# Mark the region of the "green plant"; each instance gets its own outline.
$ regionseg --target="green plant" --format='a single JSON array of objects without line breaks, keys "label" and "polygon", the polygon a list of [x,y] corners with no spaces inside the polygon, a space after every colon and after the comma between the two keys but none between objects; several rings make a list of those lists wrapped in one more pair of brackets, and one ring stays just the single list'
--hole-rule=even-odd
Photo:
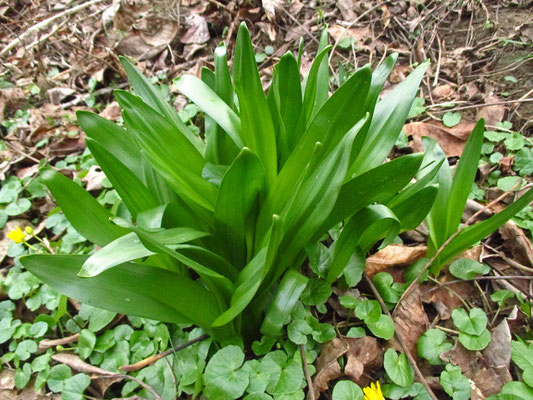
[{"label": "green plant", "polygon": [[[476,125],[465,145],[463,153],[452,177],[452,171],[442,150],[435,140],[428,137],[422,139],[425,151],[425,156],[423,166],[418,176],[419,180],[428,179],[438,184],[438,193],[432,208],[425,220],[429,232],[428,247],[428,258],[436,255],[438,250],[441,249],[436,258],[431,264],[430,269],[433,274],[438,275],[443,265],[468,248],[491,233],[529,204],[533,199],[533,188],[504,210],[484,221],[459,229],[465,206],[475,178],[480,158],[484,135],[484,123],[482,119]],[[437,170],[423,167],[439,162],[440,166]]]}]

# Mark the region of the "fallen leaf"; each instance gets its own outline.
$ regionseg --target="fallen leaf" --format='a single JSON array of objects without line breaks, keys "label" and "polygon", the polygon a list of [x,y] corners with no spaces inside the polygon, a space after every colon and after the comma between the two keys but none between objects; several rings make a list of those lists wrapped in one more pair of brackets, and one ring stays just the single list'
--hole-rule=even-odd
[{"label": "fallen leaf", "polygon": [[511,345],[512,337],[507,319],[505,319],[492,331],[491,340],[487,347],[482,351],[483,358],[490,367],[505,368],[509,367],[511,359]]},{"label": "fallen leaf", "polygon": [[197,14],[192,14],[186,18],[186,25],[188,28],[184,35],[180,38],[180,42],[186,44],[202,44],[208,41],[210,37],[208,26],[205,18]]},{"label": "fallen leaf", "polygon": [[347,356],[347,362],[343,374],[353,379],[359,386],[366,386],[369,382],[368,376],[371,371],[382,366],[383,362],[383,349],[376,338],[369,336],[365,336],[360,338],[342,338],[347,342],[349,349]]},{"label": "fallen leaf", "polygon": [[[422,292],[422,300],[426,303],[432,303],[439,314],[440,318],[447,321],[451,316],[453,310],[463,305],[461,299],[468,298],[472,295],[473,287],[472,282],[465,281],[451,284],[451,285],[435,288],[434,284],[423,284],[421,288]],[[447,271],[445,271],[443,277],[439,280],[443,283],[457,279]]]},{"label": "fallen leaf", "polygon": [[499,232],[504,240],[504,247],[506,247],[517,261],[523,265],[533,267],[533,246],[530,240],[521,228],[517,226],[515,222],[509,220],[504,225],[499,228]]},{"label": "fallen leaf", "polygon": [[404,125],[403,130],[408,136],[413,136],[413,142],[411,146],[414,152],[423,152],[423,147],[421,139],[423,136],[427,136],[431,137],[437,141],[447,156],[461,156],[465,144],[464,140],[451,134],[449,130],[443,126],[438,126],[432,123],[420,122],[415,122]]},{"label": "fallen leaf", "polygon": [[0,390],[13,390],[15,387],[15,370],[8,368],[3,368],[0,372]]},{"label": "fallen leaf", "polygon": [[477,361],[480,353],[476,351],[472,351],[468,350],[464,347],[456,340],[454,347],[450,350],[441,354],[440,358],[445,362],[451,363],[460,367],[463,374],[468,375],[473,371],[477,370],[478,363]]},{"label": "fallen leaf", "polygon": [[[476,115],[476,120],[483,118],[485,119],[485,125],[490,126],[494,126],[498,123],[503,121],[505,114],[505,110],[504,106],[500,104],[500,105],[489,106],[483,107],[479,107]],[[502,100],[497,96],[493,95],[488,95],[484,100],[485,104],[489,104],[499,102]]]},{"label": "fallen leaf", "polygon": [[280,8],[281,6],[281,1],[279,0],[262,0],[262,6],[268,19],[270,20],[274,20],[276,15],[276,10]]},{"label": "fallen leaf", "polygon": [[80,335],[81,334],[77,333],[75,334],[64,338],[56,339],[44,339],[39,342],[39,346],[38,347],[39,351],[43,351],[56,346],[68,344],[77,341]]},{"label": "fallen leaf", "polygon": [[66,87],[58,87],[50,89],[46,92],[46,97],[48,102],[54,105],[59,105],[69,97],[75,94],[75,92],[73,89]]},{"label": "fallen leaf", "polygon": [[413,246],[406,246],[402,244],[391,244],[380,250],[378,252],[367,258],[365,270],[366,274],[371,278],[376,274],[390,267],[397,266],[406,266],[411,264],[423,257],[425,257],[427,250],[427,246],[423,245]]},{"label": "fallen leaf", "polygon": [[342,376],[340,365],[337,360],[346,353],[348,352],[349,348],[347,342],[340,338],[334,338],[333,340],[323,345],[320,354],[316,362],[316,372],[313,378],[313,385],[316,393],[320,393],[328,388],[328,383],[332,380],[336,379]]},{"label": "fallen leaf", "polygon": [[455,98],[456,94],[457,94],[452,85],[450,84],[446,84],[435,87],[432,91],[431,94],[435,99],[440,101],[445,100],[449,100]]},{"label": "fallen leaf", "polygon": [[[423,307],[419,284],[415,284],[408,294],[394,310],[393,316],[396,332],[401,338],[405,346],[414,358],[418,358],[417,344],[419,339],[429,328],[429,321],[426,313]],[[402,347],[394,337],[389,342],[397,351],[403,351]]]},{"label": "fallen leaf", "polygon": [[102,189],[102,181],[105,177],[105,174],[98,165],[92,165],[86,175],[82,179],[83,182],[86,182],[86,190],[89,191],[98,190]]},{"label": "fallen leaf", "polygon": [[501,368],[480,368],[474,371],[473,375],[469,377],[474,383],[474,385],[477,390],[472,392],[472,400],[483,400],[490,396],[498,394],[504,385],[508,382],[512,381],[512,377],[506,366]]},{"label": "fallen leaf", "polygon": [[53,360],[66,365],[77,371],[88,374],[104,375],[109,376],[116,376],[121,374],[113,372],[107,371],[97,367],[91,365],[85,362],[75,354],[67,352],[63,352],[52,355]]},{"label": "fallen leaf", "polygon": [[102,117],[113,121],[117,121],[121,116],[121,110],[119,104],[115,101],[113,101],[105,107],[105,109],[101,112],[98,114]]},{"label": "fallen leaf", "polygon": [[348,29],[339,25],[333,25],[330,27],[328,27],[328,32],[331,36],[333,40],[338,41],[342,40],[344,38],[352,38],[359,42],[365,42],[368,37],[370,37],[370,32],[368,26],[362,27],[356,27],[358,28],[353,27]]}]

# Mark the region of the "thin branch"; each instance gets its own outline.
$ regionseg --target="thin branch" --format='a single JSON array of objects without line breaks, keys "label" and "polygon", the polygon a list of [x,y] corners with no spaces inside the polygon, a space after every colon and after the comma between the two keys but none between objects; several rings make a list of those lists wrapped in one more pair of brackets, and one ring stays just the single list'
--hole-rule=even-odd
[{"label": "thin branch", "polygon": [[498,280],[516,280],[514,279],[523,280],[533,280],[533,276],[513,275],[508,276],[482,276],[476,277],[469,279],[463,280],[459,279],[441,283],[437,286],[435,286],[427,290],[423,294],[430,293],[440,288],[458,283],[472,281]]},{"label": "thin branch", "polygon": [[305,349],[303,344],[300,344],[299,347],[303,365],[305,375],[308,387],[308,400],[315,400],[316,398],[314,391],[313,383],[311,377],[308,367],[305,353]]},{"label": "thin branch", "polygon": [[144,382],[140,379],[132,376],[123,374],[117,374],[119,373],[116,374],[96,376],[92,376],[91,379],[100,379],[119,378],[131,380],[137,383],[148,391],[153,395],[156,400],[165,400],[157,392],[153,387]]},{"label": "thin branch", "polygon": [[119,370],[127,372],[135,371],[143,368],[169,355],[186,348],[194,344],[204,340],[210,336],[208,334],[204,334],[183,344],[177,346],[173,348],[156,355],[154,355],[131,365],[124,365],[119,368]]},{"label": "thin branch", "polygon": [[[407,357],[417,376],[429,395],[433,400],[439,400],[436,396],[429,385],[426,379],[420,370],[417,364],[404,342],[403,339],[398,331],[394,325],[394,327],[394,334],[400,345],[404,353]],[[394,320],[386,305],[383,300],[381,296],[374,285],[371,279],[364,273],[364,277],[367,283],[370,287],[374,295],[380,304],[383,311],[390,317],[394,324]]]},{"label": "thin branch", "polygon": [[520,103],[529,102],[533,102],[533,98],[529,98],[531,99],[521,99],[504,101],[489,103],[470,105],[459,107],[442,110],[436,110],[432,112],[434,113],[444,113],[457,111],[475,108],[495,106],[496,105],[502,105]]},{"label": "thin branch", "polygon": [[75,13],[80,10],[99,3],[103,2],[105,0],[93,0],[88,2],[87,2],[66,10],[53,16],[48,18],[33,26],[26,30],[22,33],[18,37],[14,39],[0,52],[0,56],[4,55],[17,45],[19,44],[23,44],[23,40],[31,34],[40,30],[57,19]]}]

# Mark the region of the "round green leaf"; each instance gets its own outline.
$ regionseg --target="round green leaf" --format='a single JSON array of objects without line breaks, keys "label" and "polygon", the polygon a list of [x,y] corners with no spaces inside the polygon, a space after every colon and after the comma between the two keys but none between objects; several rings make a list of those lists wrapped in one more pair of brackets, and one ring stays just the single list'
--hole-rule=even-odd
[{"label": "round green leaf", "polygon": [[504,395],[508,394],[517,396],[521,399],[533,399],[533,388],[529,386],[522,382],[514,381],[506,383],[500,392],[500,395]]},{"label": "round green leaf", "polygon": [[16,358],[17,356],[19,360],[24,361],[30,358],[31,354],[37,352],[37,344],[35,341],[31,340],[24,340],[17,345],[15,352]]},{"label": "round green leaf", "polygon": [[394,335],[394,324],[392,319],[387,315],[381,314],[377,321],[370,321],[366,323],[371,332],[375,335],[386,340],[390,340]]},{"label": "round green leaf", "polygon": [[82,400],[86,397],[82,394],[90,384],[91,380],[89,376],[85,374],[81,373],[73,376],[65,380],[61,396],[62,400]]},{"label": "round green leaf", "polygon": [[207,366],[205,372],[205,378],[206,386],[210,388],[215,389],[229,398],[234,399],[241,397],[249,383],[249,373],[241,369],[244,359],[244,354],[241,348],[237,346],[230,345],[220,350],[212,357]]},{"label": "round green leaf", "polygon": [[37,322],[33,324],[30,328],[29,332],[32,338],[33,337],[38,338],[44,336],[44,335],[48,330],[48,325],[46,322],[40,321],[42,322]]},{"label": "round green leaf", "polygon": [[448,127],[452,127],[458,124],[461,120],[462,116],[460,112],[448,112],[444,114],[442,121],[444,125]]},{"label": "round green leaf", "polygon": [[499,290],[493,293],[492,293],[490,297],[493,302],[497,303],[499,307],[503,306],[506,300],[511,299],[515,297],[515,293],[510,290],[502,289],[504,290]]},{"label": "round green leaf", "polygon": [[355,383],[347,380],[337,382],[333,390],[332,396],[332,400],[363,400],[364,395],[361,388]]},{"label": "round green leaf", "polygon": [[490,267],[488,265],[480,263],[478,261],[468,258],[461,258],[456,260],[450,265],[449,270],[452,275],[460,279],[467,280],[471,280],[477,275],[485,275],[490,271]]},{"label": "round green leaf", "polygon": [[384,359],[384,367],[387,374],[393,383],[399,386],[407,387],[413,384],[414,380],[414,371],[410,365],[407,358],[403,353],[399,355],[392,349],[388,349],[385,354]]},{"label": "round green leaf", "polygon": [[91,354],[93,350],[96,343],[96,335],[92,331],[87,329],[83,329],[80,333],[80,336],[78,340],[78,352],[81,358],[84,359],[88,358]]},{"label": "round green leaf", "polygon": [[358,319],[364,320],[367,324],[372,321],[378,321],[380,317],[381,313],[381,309],[379,303],[375,300],[367,300],[365,301],[361,301],[356,305],[355,310],[355,314]]},{"label": "round green leaf", "polygon": [[308,284],[301,295],[300,300],[306,305],[312,306],[316,306],[323,303],[327,301],[330,296],[332,291],[332,287],[325,280],[319,279],[312,279]]},{"label": "round green leaf", "polygon": [[533,387],[533,366],[526,368],[523,372],[522,378],[525,383],[531,387]]},{"label": "round green leaf", "polygon": [[366,332],[364,328],[360,327],[353,327],[349,329],[349,330],[346,334],[347,337],[356,338],[366,336]]},{"label": "round green leaf", "polygon": [[25,363],[22,368],[23,369],[17,369],[15,373],[15,385],[17,389],[22,389],[26,386],[29,381],[30,380],[32,371],[29,363]]},{"label": "round green leaf", "polygon": [[459,332],[458,340],[463,346],[469,350],[475,351],[484,349],[490,342],[491,338],[490,332],[486,329],[479,335],[471,335],[464,332]]},{"label": "round green leaf", "polygon": [[516,186],[522,179],[521,177],[517,176],[508,176],[498,179],[497,184],[498,188],[505,192],[512,190],[515,186],[517,187],[513,190],[518,190],[523,186],[521,185]]},{"label": "round green leaf", "polygon": [[440,357],[441,354],[451,349],[454,346],[450,343],[446,342],[446,335],[443,331],[436,329],[430,329],[423,334],[420,338],[417,345],[419,355],[427,360],[430,364],[435,365],[439,365],[443,363]]},{"label": "round green leaf", "polygon": [[49,389],[53,392],[57,393],[62,391],[64,385],[64,381],[71,377],[72,373],[70,367],[64,364],[60,364],[51,368],[47,382]]},{"label": "round green leaf", "polygon": [[447,394],[451,396],[455,400],[469,400],[472,389],[467,378],[462,375],[460,367],[451,364],[447,364],[445,370],[441,373],[440,378],[440,382],[443,388]]},{"label": "round green leaf", "polygon": [[487,325],[487,317],[484,311],[478,308],[471,309],[469,315],[463,308],[457,308],[452,313],[452,318],[455,326],[462,332],[472,335],[477,336],[482,334],[485,329]]},{"label": "round green leaf", "polygon": [[386,272],[380,272],[374,276],[373,280],[376,288],[382,297],[385,302],[389,303],[396,304],[403,292],[402,286],[395,282],[392,275]]},{"label": "round green leaf", "polygon": [[20,198],[7,205],[5,209],[6,214],[9,216],[14,216],[19,215],[27,211],[31,208],[31,201],[25,198]]},{"label": "round green leaf", "polygon": [[307,344],[307,337],[306,335],[310,334],[314,331],[306,320],[294,320],[288,325],[287,330],[288,336],[291,341],[296,344]]}]

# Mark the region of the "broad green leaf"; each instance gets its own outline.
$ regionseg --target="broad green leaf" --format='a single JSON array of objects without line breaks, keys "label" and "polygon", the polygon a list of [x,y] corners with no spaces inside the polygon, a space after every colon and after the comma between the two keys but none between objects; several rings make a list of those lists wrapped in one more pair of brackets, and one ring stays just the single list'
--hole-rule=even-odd
[{"label": "broad green leaf", "polygon": [[158,206],[158,202],[138,177],[127,167],[122,163],[104,147],[91,139],[86,139],[86,143],[94,157],[106,175],[132,215],[135,219],[139,212]]},{"label": "broad green leaf", "polygon": [[[247,148],[244,148],[225,173],[219,188],[214,211],[215,226],[217,233],[225,247],[230,262],[239,269],[247,263],[246,255],[250,253],[246,250],[251,247],[251,243],[247,243],[247,238],[253,234],[249,227],[250,214],[259,193],[264,185],[264,174],[261,162],[257,156]],[[256,221],[253,215],[251,220]]]},{"label": "broad green leaf", "polygon": [[372,75],[372,80],[370,88],[368,94],[366,108],[370,112],[372,117],[375,105],[378,99],[379,94],[384,84],[391,72],[396,62],[398,57],[398,53],[392,53],[376,68]]},{"label": "broad green leaf", "polygon": [[96,343],[96,335],[92,331],[87,329],[83,329],[80,333],[77,350],[81,358],[85,359],[89,357],[93,351],[94,347]]},{"label": "broad green leaf", "polygon": [[[218,315],[218,305],[212,294],[200,284],[183,275],[178,275],[166,270],[132,264],[124,264],[108,270],[97,276],[89,279],[83,279],[76,276],[88,256],[33,255],[20,258],[22,265],[40,279],[61,293],[85,303],[115,312],[174,323],[192,322],[207,328]],[[180,293],[180,301],[176,301],[176,293]]]},{"label": "broad green leaf", "polygon": [[[526,399],[533,398],[533,388],[529,386],[522,382],[517,381],[513,381],[505,384],[500,393],[500,396],[510,395],[514,395],[519,399]],[[500,399],[498,396],[498,400],[509,400],[506,398]],[[514,398],[510,400],[515,400]]]},{"label": "broad green leaf", "polygon": [[382,271],[377,274],[373,277],[373,281],[376,288],[385,302],[387,303],[396,304],[398,301],[404,290],[402,286],[394,281],[392,275],[386,272]]},{"label": "broad green leaf", "polygon": [[200,153],[204,153],[205,147],[203,142],[187,128],[172,106],[162,97],[161,92],[150,83],[148,79],[144,76],[124,57],[120,57],[120,61],[128,76],[128,79],[137,95],[144,99],[149,106],[160,113],[168,121],[174,125]]},{"label": "broad green leaf", "polygon": [[518,367],[524,371],[533,368],[533,344],[526,344],[522,342],[516,341],[512,341],[512,350],[511,354],[512,360]]},{"label": "broad green leaf", "polygon": [[385,314],[381,314],[377,320],[370,320],[365,322],[370,331],[376,336],[383,339],[388,340],[392,339],[394,335],[395,330],[394,325],[392,318]]},{"label": "broad green leaf", "polygon": [[461,331],[471,335],[481,335],[486,328],[488,319],[484,311],[478,308],[472,308],[468,314],[463,308],[456,308],[452,313],[452,318],[455,326]]},{"label": "broad green leaf", "polygon": [[127,231],[113,224],[109,221],[111,214],[104,208],[86,191],[81,187],[61,174],[51,170],[46,170],[41,174],[41,178],[51,192],[61,209],[77,232],[92,242],[100,246],[104,246],[116,239],[127,233]]},{"label": "broad green leaf", "polygon": [[347,380],[343,380],[336,383],[333,389],[332,396],[332,400],[363,400],[363,392],[359,386],[351,381]]},{"label": "broad green leaf", "polygon": [[443,115],[442,121],[445,126],[449,127],[453,127],[457,125],[461,121],[462,117],[462,116],[460,112],[448,112]]},{"label": "broad green leaf", "polygon": [[191,75],[183,75],[175,80],[175,84],[178,90],[196,104],[218,124],[231,138],[238,148],[244,147],[243,141],[241,137],[241,122],[239,118],[226,102],[219,97],[215,91],[199,79]]},{"label": "broad green leaf", "polygon": [[429,65],[428,60],[419,66],[389,94],[384,99],[377,103],[367,137],[358,156],[353,163],[349,171],[349,175],[355,174],[359,175],[383,163],[390,152],[404,124],[420,83]]},{"label": "broad green leaf", "polygon": [[307,285],[309,279],[296,271],[292,269],[286,272],[276,291],[274,296],[266,312],[265,318],[261,328],[261,334],[277,337],[283,326],[286,322],[294,306]]},{"label": "broad green leaf", "polygon": [[391,210],[400,222],[401,230],[404,231],[416,229],[426,217],[430,211],[438,194],[438,185],[430,185],[420,190],[405,200],[390,208]]},{"label": "broad green leaf", "polygon": [[[304,102],[304,106],[306,109],[306,120],[309,121],[314,117],[328,98],[329,84],[329,65],[327,57],[324,57],[321,61],[317,62],[318,68],[316,74],[316,84],[314,79],[310,79],[311,71],[306,81]],[[332,47],[328,45],[328,31],[327,27],[322,30],[317,51],[320,54],[323,50]],[[316,88],[313,88],[314,95],[311,100],[308,95],[308,89],[312,85],[316,85]]]},{"label": "broad green leaf", "polygon": [[223,348],[213,355],[206,367],[205,374],[205,383],[208,390],[211,388],[218,389],[222,395],[229,399],[236,399],[242,396],[249,383],[249,373],[241,368],[245,357],[243,351],[237,346],[232,345]]},{"label": "broad green leaf", "polygon": [[490,267],[488,265],[480,263],[478,261],[468,258],[460,258],[451,263],[449,267],[449,270],[452,275],[458,278],[465,280],[469,280],[473,279],[477,275],[485,275],[490,271]]},{"label": "broad green leaf", "polygon": [[365,301],[361,301],[357,302],[355,309],[355,313],[356,317],[360,319],[365,321],[365,323],[371,322],[379,320],[381,313],[381,309],[379,303],[375,300],[367,300]]},{"label": "broad green leaf", "polygon": [[[447,234],[449,238],[457,229],[461,221],[466,202],[470,193],[473,181],[474,182],[481,152],[481,147],[483,142],[484,122],[482,118],[476,125],[469,137],[466,143],[455,172],[449,195],[447,207],[447,222],[446,226]],[[442,230],[442,227],[437,228]]]},{"label": "broad green leaf", "polygon": [[23,389],[28,383],[31,377],[32,369],[31,370],[31,365],[29,363],[25,363],[22,367],[22,369],[17,368],[16,372],[15,373],[15,387],[18,389]]},{"label": "broad green leaf", "polygon": [[485,328],[480,335],[473,335],[460,331],[458,337],[459,342],[467,349],[472,351],[476,351],[483,350],[490,343],[491,339],[490,332]]},{"label": "broad green leaf", "polygon": [[[312,114],[315,107],[315,103],[317,103],[317,90],[319,90],[319,73],[321,69],[322,62],[327,59],[328,54],[332,47],[333,46],[326,46],[319,51],[314,59],[310,69],[302,84],[303,96],[303,112],[302,116],[308,125],[312,118]],[[323,94],[318,96],[323,100]],[[321,84],[321,89],[324,87]]]},{"label": "broad green leaf", "polygon": [[441,354],[452,349],[453,345],[450,343],[446,342],[446,334],[442,331],[438,329],[430,329],[423,334],[418,341],[417,347],[419,356],[425,358],[431,365],[440,365],[444,362],[439,358]]},{"label": "broad green leaf", "polygon": [[501,307],[505,304],[506,300],[511,299],[515,297],[515,293],[513,292],[514,291],[502,289],[504,290],[499,290],[492,293],[490,297],[492,301],[496,302],[497,303],[499,307]]},{"label": "broad green leaf", "polygon": [[85,390],[91,383],[91,378],[85,374],[81,373],[73,376],[65,380],[63,388],[61,395],[62,400],[82,400],[86,398],[83,394]]},{"label": "broad green leaf", "polygon": [[384,367],[387,374],[391,381],[396,384],[403,387],[407,387],[413,384],[414,378],[414,371],[408,361],[406,355],[402,353],[399,356],[394,349],[389,349],[385,352],[384,359]]},{"label": "broad green leaf", "polygon": [[451,364],[447,364],[445,370],[441,373],[440,378],[440,382],[445,392],[455,400],[469,400],[472,390],[472,388],[467,378],[462,375],[460,366],[455,366]]},{"label": "broad green leaf", "polygon": [[267,187],[271,186],[277,173],[277,160],[276,137],[270,112],[262,86],[254,57],[254,53],[249,32],[244,22],[239,28],[236,40],[233,64],[233,75],[235,91],[238,95],[240,116],[242,127],[241,133],[244,144],[256,154],[262,162],[265,172]]}]

